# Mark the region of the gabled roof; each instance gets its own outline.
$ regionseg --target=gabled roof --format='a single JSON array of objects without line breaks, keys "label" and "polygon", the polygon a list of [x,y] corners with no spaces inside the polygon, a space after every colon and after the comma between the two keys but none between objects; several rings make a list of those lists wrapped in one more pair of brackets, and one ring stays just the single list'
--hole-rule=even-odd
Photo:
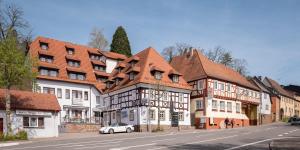
[{"label": "gabled roof", "polygon": [[[48,55],[53,56],[53,63],[43,62],[39,61],[39,67],[44,67],[51,68],[59,70],[58,76],[54,77],[44,76],[38,75],[37,79],[44,79],[62,81],[77,83],[83,83],[93,85],[101,92],[103,90],[98,87],[105,87],[104,83],[100,81],[97,81],[96,76],[94,72],[93,65],[94,64],[105,66],[105,62],[96,61],[90,60],[90,54],[104,55],[109,58],[117,60],[121,60],[127,58],[125,55],[113,53],[113,52],[102,51],[98,49],[93,48],[82,45],[75,44],[68,42],[61,41],[49,38],[42,37],[38,37],[31,43],[30,47],[29,54],[34,57],[38,58],[39,54]],[[86,80],[82,81],[78,80],[73,80],[69,79],[67,72],[72,71],[80,73],[84,73],[86,76]],[[80,61],[80,67],[71,67],[67,65],[67,60],[73,60]],[[40,47],[40,42],[48,43],[48,50],[42,50]],[[66,47],[74,49],[74,54],[70,56],[67,52]]]},{"label": "gabled roof", "polygon": [[191,52],[183,55],[177,56],[172,59],[171,64],[176,70],[183,74],[183,76],[186,80],[187,81],[192,81],[208,77],[217,79],[229,82],[234,83],[243,87],[246,87],[255,90],[259,90],[257,86],[252,85],[247,79],[237,72],[230,68],[225,66],[226,65],[216,63],[210,60],[201,53],[196,50],[192,50]]},{"label": "gabled roof", "polygon": [[256,85],[259,89],[262,89],[260,90],[266,93],[271,93],[264,84],[258,77],[254,77],[250,79],[250,83],[251,82]]},{"label": "gabled roof", "polygon": [[[169,73],[171,70],[175,70],[169,63],[165,61],[163,57],[155,50],[150,47],[129,58],[120,63],[122,63],[126,64],[126,67],[122,69],[120,73],[115,69],[109,79],[114,79],[120,75],[121,73],[122,75],[126,74],[126,75],[121,82],[117,85],[115,85],[108,89],[107,90],[106,92],[114,91],[125,87],[140,83],[153,84],[158,84],[158,80],[156,80],[151,72],[151,68],[154,66],[163,70],[162,77],[160,81],[159,79],[159,84],[169,87],[177,88],[182,89],[191,89],[191,88],[185,80],[180,76],[179,78],[179,82],[177,83],[173,83],[171,78],[169,77]],[[129,76],[128,74],[131,70],[135,70],[136,75],[134,79],[133,80],[129,80]],[[132,67],[129,63],[132,59],[133,57],[136,61],[137,60],[134,66]]]},{"label": "gabled roof", "polygon": [[284,96],[288,97],[292,99],[294,99],[294,96],[290,93],[282,88],[276,81],[270,78],[266,77],[265,79],[273,89],[274,89],[279,93]]},{"label": "gabled roof", "polygon": [[295,93],[295,95],[300,96],[300,86],[296,85],[287,85],[289,86],[284,86],[284,89],[287,90],[291,91]]},{"label": "gabled roof", "polygon": [[[15,110],[15,109],[32,110],[52,111],[60,111],[61,109],[59,104],[57,100],[55,95],[49,94],[39,93],[35,93],[28,91],[10,90],[11,98],[11,108]],[[4,89],[0,89],[0,109],[5,109],[5,91]]]}]

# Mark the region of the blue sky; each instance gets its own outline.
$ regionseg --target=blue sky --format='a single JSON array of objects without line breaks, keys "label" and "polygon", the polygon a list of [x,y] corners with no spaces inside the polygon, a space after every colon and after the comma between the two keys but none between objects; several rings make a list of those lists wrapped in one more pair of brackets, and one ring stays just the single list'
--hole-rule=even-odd
[{"label": "blue sky", "polygon": [[137,0],[109,0],[105,1],[87,0],[68,0],[63,1],[59,0],[14,0],[13,2],[17,4],[23,8],[26,18],[32,27],[34,36],[44,36],[66,41],[82,44],[86,44],[88,42],[90,30],[94,27],[102,28],[105,36],[110,41],[117,26],[121,25],[125,27],[129,38],[133,53],[139,52],[147,47],[151,46],[159,51],[168,46],[173,45],[178,42],[184,42],[200,48],[208,49],[219,46],[231,51],[235,57],[247,59],[248,65],[248,69],[251,75],[257,75],[268,76],[278,81],[282,84],[300,84],[300,0],[284,0],[280,1],[272,0],[255,1],[235,0],[209,0],[205,1],[197,0],[165,0],[161,1],[151,0],[147,1]]}]

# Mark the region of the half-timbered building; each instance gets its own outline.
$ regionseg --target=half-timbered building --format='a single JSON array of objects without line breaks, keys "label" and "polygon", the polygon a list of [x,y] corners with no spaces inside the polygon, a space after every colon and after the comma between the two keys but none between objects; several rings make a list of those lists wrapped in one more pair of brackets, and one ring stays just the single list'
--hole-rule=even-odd
[{"label": "half-timbered building", "polygon": [[182,75],[169,65],[153,48],[150,47],[118,64],[112,74],[106,82],[106,88],[104,98],[101,104],[96,107],[103,112],[103,119],[106,124],[109,124],[119,122],[135,125],[135,130],[140,131],[144,131],[156,129],[159,123],[160,124],[160,128],[169,129],[173,126],[175,127],[186,128],[190,127],[190,87],[182,77]]},{"label": "half-timbered building", "polygon": [[248,80],[237,72],[226,66],[212,62],[202,54],[196,50],[191,50],[190,52],[173,58],[171,62],[172,67],[180,72],[185,80],[192,86],[191,99],[191,124],[196,126],[198,128],[204,128],[208,129],[215,128],[221,128],[225,127],[224,121],[227,117],[230,120],[234,119],[235,125],[233,126],[240,126],[255,125],[257,122],[257,107],[260,102],[260,98],[259,89],[248,81]]},{"label": "half-timbered building", "polygon": [[60,123],[72,123],[74,122],[79,123],[95,123],[99,122],[100,114],[95,110],[93,110],[102,98],[102,91],[105,87],[104,81],[107,80],[110,74],[119,61],[126,59],[127,57],[123,55],[115,53],[103,51],[93,48],[85,46],[43,37],[38,37],[31,43],[29,52],[30,56],[36,59],[38,63],[37,72],[38,72],[37,81],[37,87],[34,88],[35,91],[44,93],[55,94],[62,109],[60,113]]}]

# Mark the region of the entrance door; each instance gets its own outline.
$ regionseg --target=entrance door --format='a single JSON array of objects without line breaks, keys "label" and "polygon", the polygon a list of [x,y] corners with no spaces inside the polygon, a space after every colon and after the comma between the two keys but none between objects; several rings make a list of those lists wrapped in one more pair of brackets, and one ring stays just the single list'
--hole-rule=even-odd
[{"label": "entrance door", "polygon": [[0,132],[2,135],[3,131],[3,125],[4,127],[3,122],[3,118],[0,118]]}]

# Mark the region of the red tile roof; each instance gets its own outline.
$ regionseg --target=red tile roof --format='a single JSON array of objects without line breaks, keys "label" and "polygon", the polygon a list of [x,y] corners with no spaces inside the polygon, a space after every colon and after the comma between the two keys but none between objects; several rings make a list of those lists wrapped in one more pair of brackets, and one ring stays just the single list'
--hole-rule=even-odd
[{"label": "red tile roof", "polygon": [[290,98],[294,99],[294,95],[291,93],[290,93],[284,89],[274,80],[270,78],[266,77],[266,79],[270,84],[272,88],[273,88],[282,95]]},{"label": "red tile roof", "polygon": [[[95,63],[95,61],[91,61],[89,55],[91,53],[96,54],[103,55],[112,59],[122,60],[127,58],[125,55],[113,53],[113,52],[102,51],[97,49],[81,45],[71,43],[43,37],[38,37],[31,43],[30,47],[29,54],[34,57],[38,58],[39,54],[54,56],[54,60],[53,63],[49,63],[39,62],[40,66],[51,68],[58,68],[59,70],[58,77],[54,77],[42,76],[40,75],[36,78],[41,79],[45,79],[62,81],[88,84],[103,88],[105,84],[97,80],[94,71],[92,63]],[[81,72],[86,74],[86,81],[74,80],[70,80],[67,73],[68,69],[70,71]],[[66,59],[70,59],[80,61],[80,67],[76,68],[77,67],[69,67],[67,63]],[[48,43],[48,50],[42,50],[40,47],[40,42]],[[74,55],[69,55],[67,52],[66,47],[74,49]],[[100,92],[103,90],[97,88]]]},{"label": "red tile roof", "polygon": [[178,71],[183,74],[183,76],[187,81],[191,81],[209,77],[237,84],[244,87],[259,91],[258,87],[255,86],[251,83],[244,77],[240,74],[232,69],[224,65],[213,62],[206,57],[201,53],[196,50],[194,50],[190,53],[174,57],[171,62],[171,65]]},{"label": "red tile roof", "polygon": [[[109,79],[110,80],[114,79],[114,78],[119,76],[121,74],[124,78],[117,86],[115,85],[105,91],[107,92],[114,91],[125,87],[140,83],[153,84],[157,84],[158,82],[151,73],[151,68],[154,66],[158,67],[156,68],[160,68],[165,72],[162,74],[162,78],[163,79],[159,80],[160,84],[165,85],[164,86],[183,89],[191,89],[191,88],[185,80],[181,77],[179,77],[179,82],[177,83],[172,82],[172,81],[169,76],[170,71],[175,69],[171,67],[171,65],[166,61],[164,59],[157,51],[150,47],[129,58],[123,61],[122,63],[126,64],[126,67],[122,69],[120,74],[116,69],[115,69]],[[127,73],[131,70],[135,70],[137,74],[133,80],[129,80],[129,76]],[[133,68],[129,63],[133,58],[138,61],[136,63]],[[125,77],[123,75],[126,74]]]},{"label": "red tile roof", "polygon": [[[60,111],[61,109],[59,104],[56,98],[56,96],[51,94],[35,93],[27,91],[11,90],[10,89],[11,99],[11,108],[15,110],[16,109],[29,110],[33,110],[52,111]],[[0,89],[0,109],[5,109],[5,91],[4,89]]]}]

